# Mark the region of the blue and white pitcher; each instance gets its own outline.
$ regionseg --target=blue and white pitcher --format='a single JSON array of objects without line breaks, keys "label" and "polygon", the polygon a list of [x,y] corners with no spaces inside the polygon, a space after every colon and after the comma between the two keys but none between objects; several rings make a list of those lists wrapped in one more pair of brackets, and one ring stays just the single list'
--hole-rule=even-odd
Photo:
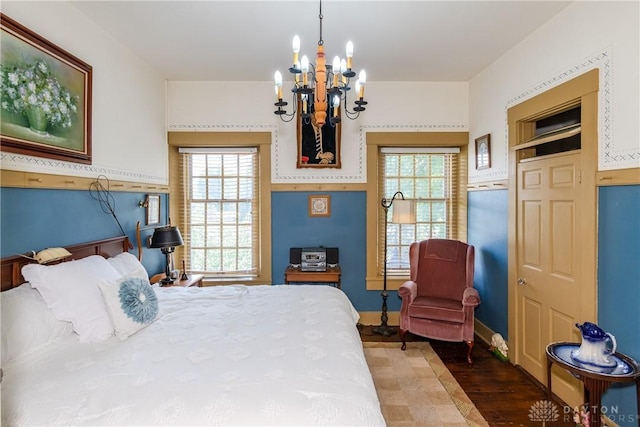
[{"label": "blue and white pitcher", "polygon": [[618,362],[612,356],[616,351],[617,344],[615,338],[612,334],[605,332],[595,324],[590,322],[585,322],[582,324],[575,323],[582,335],[582,342],[579,348],[571,352],[571,356],[574,361],[590,369],[601,372],[606,372],[616,368]]}]

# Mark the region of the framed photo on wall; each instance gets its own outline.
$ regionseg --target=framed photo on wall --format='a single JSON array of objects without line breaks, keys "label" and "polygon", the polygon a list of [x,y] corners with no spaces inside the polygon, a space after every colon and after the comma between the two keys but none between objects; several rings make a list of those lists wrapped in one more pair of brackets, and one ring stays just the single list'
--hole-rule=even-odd
[{"label": "framed photo on wall", "polygon": [[330,216],[330,195],[308,195],[308,206],[309,216],[314,217],[319,217]]},{"label": "framed photo on wall", "polygon": [[86,164],[91,164],[92,67],[86,63],[5,15],[0,13],[1,40],[0,95],[1,114],[0,119],[0,139],[2,143],[2,150],[29,155]]},{"label": "framed photo on wall", "polygon": [[321,126],[317,125],[312,104],[307,111],[303,113],[302,106],[301,95],[298,94],[298,109],[296,114],[297,122],[297,168],[341,168],[340,144],[341,134],[341,122],[331,124],[329,115],[327,116],[326,123]]},{"label": "framed photo on wall", "polygon": [[147,196],[146,207],[146,225],[156,225],[160,223],[160,194],[151,194]]},{"label": "framed photo on wall", "polygon": [[488,134],[475,139],[476,167],[477,170],[487,169],[491,167],[490,134]]}]

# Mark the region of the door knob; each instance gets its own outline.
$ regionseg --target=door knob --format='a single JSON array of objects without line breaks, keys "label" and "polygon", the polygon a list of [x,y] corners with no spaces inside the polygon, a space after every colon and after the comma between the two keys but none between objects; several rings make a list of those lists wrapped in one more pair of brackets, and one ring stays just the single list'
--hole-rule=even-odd
[{"label": "door knob", "polygon": [[526,284],[526,282],[524,278],[519,278],[517,283],[519,284],[517,285],[521,285],[521,286]]}]

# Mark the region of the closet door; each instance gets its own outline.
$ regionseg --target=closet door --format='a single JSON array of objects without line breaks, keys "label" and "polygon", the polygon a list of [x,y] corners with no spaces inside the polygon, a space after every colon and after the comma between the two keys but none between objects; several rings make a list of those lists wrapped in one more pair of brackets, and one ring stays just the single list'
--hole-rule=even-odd
[{"label": "closet door", "polygon": [[[508,109],[509,166],[509,260],[508,275],[509,297],[509,345],[513,353],[510,358],[543,384],[547,385],[545,348],[551,343],[566,341],[580,344],[581,336],[575,324],[587,321],[597,322],[597,292],[596,269],[597,257],[596,176],[598,153],[598,107],[599,69],[593,69]],[[552,391],[572,407],[584,403],[582,383],[554,364],[552,368]]]},{"label": "closet door", "polygon": [[[519,319],[518,338],[521,344],[518,348],[520,365],[533,375],[542,383],[546,383],[546,345],[553,342],[568,341],[576,342],[579,338],[575,324],[581,322],[581,259],[579,255],[582,234],[578,227],[580,220],[580,153],[572,152],[521,161],[517,167],[518,192],[517,215],[517,270],[517,308]],[[567,402],[575,402],[580,399],[581,383],[564,371],[554,369],[553,391]]]}]

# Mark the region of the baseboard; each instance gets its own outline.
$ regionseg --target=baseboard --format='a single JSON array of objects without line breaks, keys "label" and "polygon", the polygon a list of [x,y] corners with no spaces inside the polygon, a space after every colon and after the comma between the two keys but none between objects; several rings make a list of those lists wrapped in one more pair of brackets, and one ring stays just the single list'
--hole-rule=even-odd
[{"label": "baseboard", "polygon": [[476,335],[486,343],[490,345],[491,343],[491,337],[496,333],[477,319],[474,319],[474,331]]},{"label": "baseboard", "polygon": [[[366,311],[368,312],[359,312],[360,318],[358,322],[364,325],[381,325],[381,312],[379,311],[372,312]],[[393,312],[388,312],[388,318],[387,323],[389,326],[393,326],[397,327],[399,324],[399,311],[395,311]]]}]

